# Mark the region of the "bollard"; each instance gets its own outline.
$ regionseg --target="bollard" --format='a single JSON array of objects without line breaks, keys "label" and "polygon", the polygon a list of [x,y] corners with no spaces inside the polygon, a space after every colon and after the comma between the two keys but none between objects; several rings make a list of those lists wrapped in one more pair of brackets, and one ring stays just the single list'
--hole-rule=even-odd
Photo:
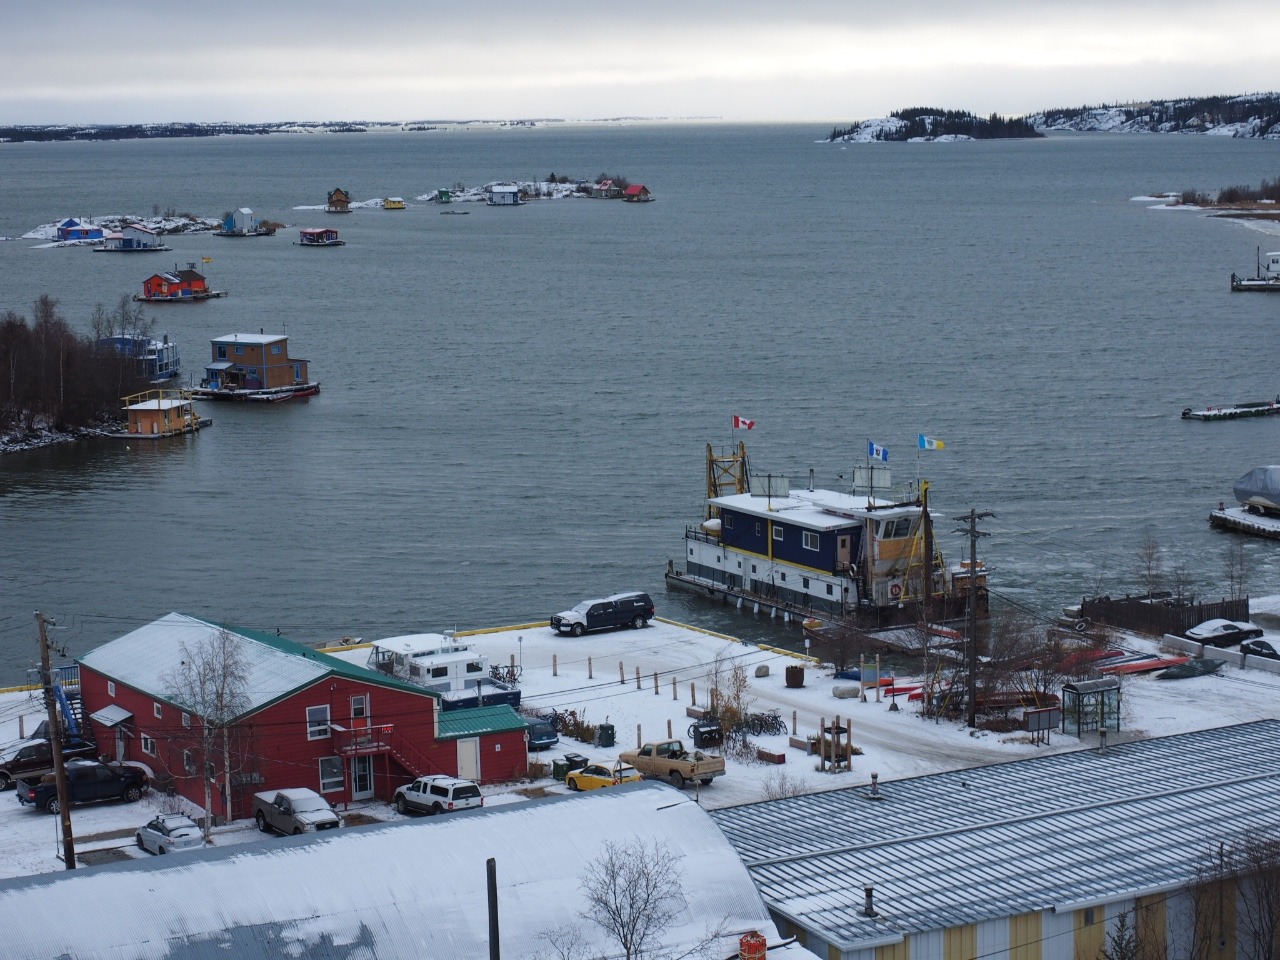
[{"label": "bollard", "polygon": [[640,668],[637,666],[635,669],[635,681],[637,690],[642,690],[642,682]]},{"label": "bollard", "polygon": [[625,671],[623,662],[619,661],[619,669],[620,685],[625,685],[626,682],[625,677]]},{"label": "bollard", "polygon": [[588,680],[593,679],[593,669],[592,658],[588,657],[587,665],[588,667]]},{"label": "bollard", "polygon": [[677,680],[673,675],[672,680],[672,697],[673,701],[678,700],[678,687]]},{"label": "bollard", "polygon": [[516,658],[515,654],[510,654],[510,667],[513,668],[516,666]]},{"label": "bollard", "polygon": [[791,736],[798,736],[798,718],[797,711],[793,710],[792,717],[792,725]]},{"label": "bollard", "polygon": [[636,749],[638,750],[643,745],[641,724],[637,724],[636,729]]},{"label": "bollard", "polygon": [[881,659],[880,654],[876,654],[876,695],[875,699],[877,704],[881,702]]},{"label": "bollard", "polygon": [[659,680],[658,673],[655,671],[653,675],[653,691],[655,696],[659,695],[660,691],[659,686]]},{"label": "bollard", "polygon": [[690,682],[691,700],[691,706],[696,706],[696,683],[692,681]]},{"label": "bollard", "polygon": [[558,676],[558,654],[553,653],[552,664],[552,673],[553,677]]},{"label": "bollard", "polygon": [[667,720],[667,739],[669,740],[673,738],[672,720],[669,717]]}]

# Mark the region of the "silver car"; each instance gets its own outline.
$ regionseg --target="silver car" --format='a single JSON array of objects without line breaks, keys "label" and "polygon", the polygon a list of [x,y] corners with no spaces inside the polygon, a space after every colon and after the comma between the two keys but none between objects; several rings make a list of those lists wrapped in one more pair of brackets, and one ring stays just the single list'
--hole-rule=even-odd
[{"label": "silver car", "polygon": [[189,818],[180,814],[161,814],[136,831],[136,843],[139,849],[155,854],[161,854],[201,848],[205,846],[201,828]]}]

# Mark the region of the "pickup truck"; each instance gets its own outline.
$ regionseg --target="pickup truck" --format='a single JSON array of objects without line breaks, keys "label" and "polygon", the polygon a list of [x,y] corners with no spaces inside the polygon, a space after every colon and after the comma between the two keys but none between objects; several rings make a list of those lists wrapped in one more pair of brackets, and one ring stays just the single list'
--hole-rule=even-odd
[{"label": "pickup truck", "polygon": [[691,780],[707,786],[715,778],[725,773],[725,763],[723,758],[696,751],[689,753],[681,740],[669,740],[652,743],[647,743],[638,750],[622,752],[619,756],[620,761],[631,765],[647,777],[666,779],[676,787],[682,788]]},{"label": "pickup truck", "polygon": [[255,822],[262,832],[276,832],[287,835],[293,835],[341,827],[342,820],[332,807],[330,803],[313,790],[306,788],[292,788],[283,790],[255,793],[253,802]]},{"label": "pickup truck", "polygon": [[[148,775],[137,766],[78,759],[66,762],[65,767],[69,799],[74,804],[109,799],[122,799],[127,802],[136,802],[148,788]],[[55,775],[49,774],[40,778],[24,780],[17,785],[17,795],[20,802],[57,815],[60,811]]]}]

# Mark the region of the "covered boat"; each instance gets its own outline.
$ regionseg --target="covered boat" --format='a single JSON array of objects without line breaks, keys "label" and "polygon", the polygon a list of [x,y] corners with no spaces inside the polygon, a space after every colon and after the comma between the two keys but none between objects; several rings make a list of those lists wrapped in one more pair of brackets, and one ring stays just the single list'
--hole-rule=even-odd
[{"label": "covered boat", "polygon": [[1247,508],[1252,508],[1251,512],[1265,514],[1280,515],[1280,465],[1257,466],[1236,482],[1233,487],[1234,496],[1241,505]]}]

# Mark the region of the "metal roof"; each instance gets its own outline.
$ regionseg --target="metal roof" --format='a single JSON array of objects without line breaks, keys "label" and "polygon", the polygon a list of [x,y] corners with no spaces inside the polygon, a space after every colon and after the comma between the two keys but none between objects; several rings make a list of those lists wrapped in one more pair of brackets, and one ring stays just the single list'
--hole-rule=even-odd
[{"label": "metal roof", "polygon": [[[1184,886],[1219,842],[1250,830],[1280,832],[1280,721],[1265,721],[1032,759],[880,784],[877,798],[864,786],[711,811],[713,817],[742,857],[770,908],[845,949],[966,924],[1054,908],[1071,909]],[[875,917],[863,916],[864,886],[874,886]]]},{"label": "metal roof", "polygon": [[78,662],[103,675],[156,698],[172,702],[170,678],[184,658],[184,650],[192,650],[226,632],[237,645],[246,668],[245,707],[242,716],[335,673],[384,687],[392,687],[425,696],[436,696],[425,688],[370,671],[280,637],[257,631],[229,627],[177,613],[172,613],[86,653]]},{"label": "metal roof", "polygon": [[487,706],[443,711],[439,714],[437,740],[455,739],[463,737],[525,729],[527,725],[525,720],[508,704]]}]

